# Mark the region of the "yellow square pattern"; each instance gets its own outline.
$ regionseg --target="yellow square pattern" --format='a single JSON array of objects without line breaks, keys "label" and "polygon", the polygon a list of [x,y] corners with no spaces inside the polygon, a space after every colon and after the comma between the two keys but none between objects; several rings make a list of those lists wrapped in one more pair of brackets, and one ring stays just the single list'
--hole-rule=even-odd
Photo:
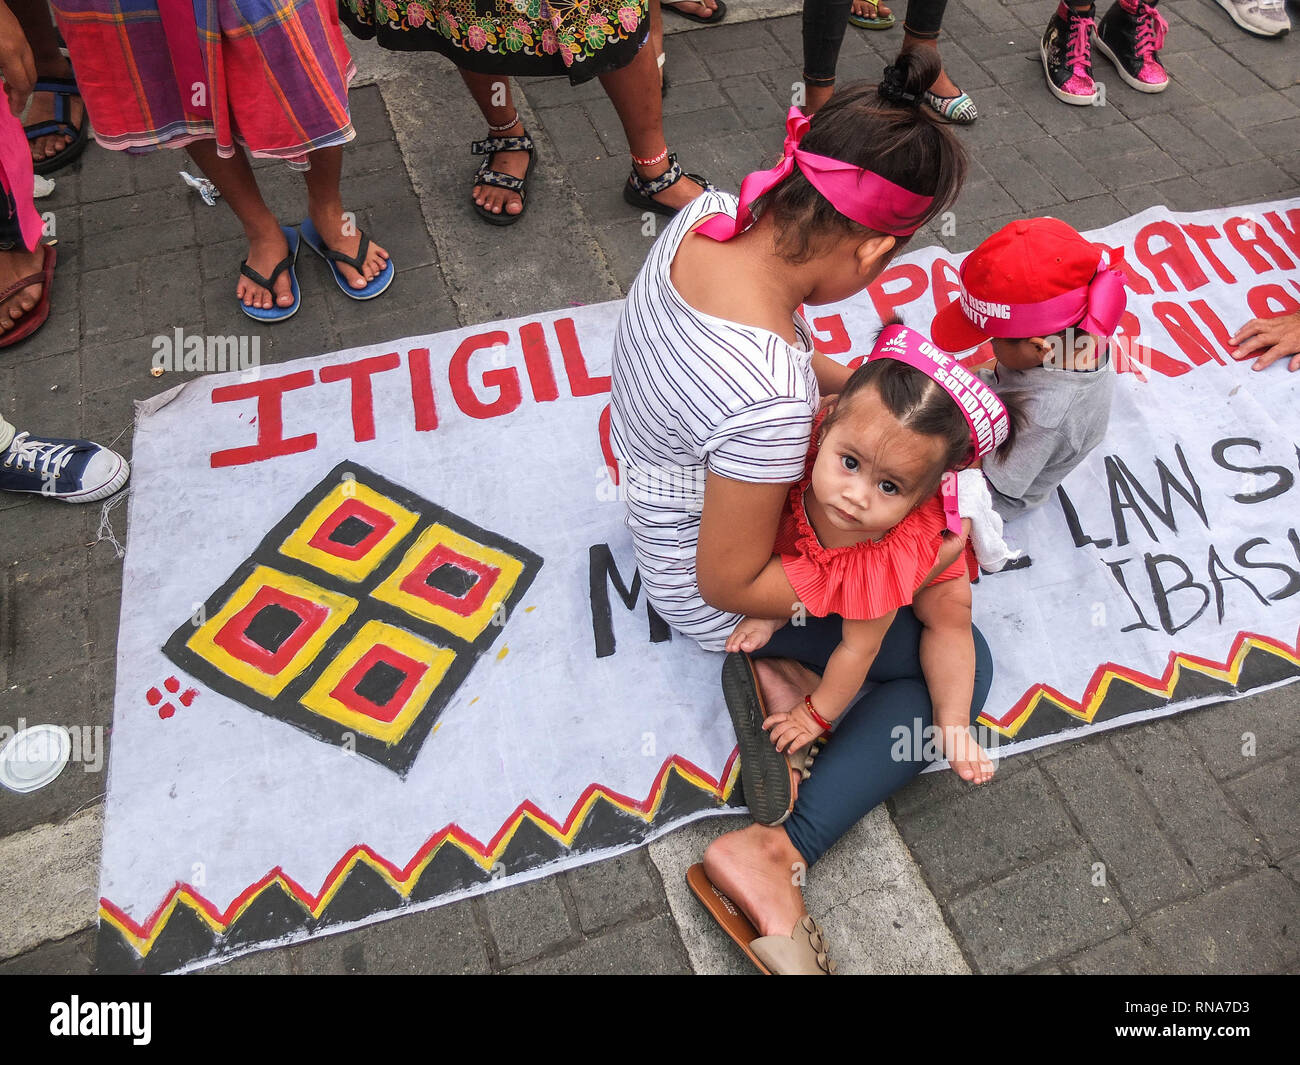
[{"label": "yellow square pattern", "polygon": [[[335,658],[300,700],[305,707],[350,729],[373,737],[388,744],[399,741],[446,673],[455,657],[455,652],[429,643],[410,633],[382,622],[372,620],[365,623],[351,641]],[[391,722],[385,723],[351,709],[334,698],[331,694],[346,674],[377,643],[382,643],[415,660],[428,663],[429,667],[411,694],[402,710]]]},{"label": "yellow square pattern", "polygon": [[[279,548],[282,553],[353,583],[364,580],[417,523],[418,516],[358,481],[348,480],[340,483],[316,506]],[[353,498],[393,518],[396,524],[377,545],[361,559],[350,561],[311,546],[309,542],[326,519],[348,498]]]},{"label": "yellow square pattern", "polygon": [[[447,526],[439,523],[431,526],[421,533],[396,569],[373,592],[374,597],[396,606],[425,621],[438,626],[472,643],[483,631],[492,619],[500,605],[506,601],[523,571],[523,563],[514,557],[488,547],[455,532]],[[456,552],[498,569],[500,574],[494,589],[477,611],[466,617],[403,590],[401,584],[418,564],[439,544],[444,544]]]},{"label": "yellow square pattern", "polygon": [[[219,612],[204,622],[187,641],[187,647],[227,675],[266,696],[274,698],[312,661],[325,643],[358,607],[355,599],[328,591],[311,582],[265,566],[258,566],[246,581],[240,585]],[[329,616],[280,673],[270,676],[254,666],[235,657],[214,642],[214,638],[230,619],[245,608],[263,585],[270,585],[289,594],[311,601],[329,609]]]}]

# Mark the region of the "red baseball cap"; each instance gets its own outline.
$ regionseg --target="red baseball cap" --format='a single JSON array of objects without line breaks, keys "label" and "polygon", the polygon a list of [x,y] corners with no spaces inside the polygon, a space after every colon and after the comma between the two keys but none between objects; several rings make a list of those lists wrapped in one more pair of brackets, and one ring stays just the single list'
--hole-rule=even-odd
[{"label": "red baseball cap", "polygon": [[[1092,243],[1063,221],[1046,217],[1014,221],[981,243],[965,258],[959,271],[960,296],[935,316],[930,333],[934,343],[949,353],[970,349],[992,337],[1014,339],[1051,334],[1081,323],[1088,331],[1112,335],[1127,301],[1121,277],[1106,266],[1106,246]],[[1111,262],[1119,261],[1113,252]]]}]

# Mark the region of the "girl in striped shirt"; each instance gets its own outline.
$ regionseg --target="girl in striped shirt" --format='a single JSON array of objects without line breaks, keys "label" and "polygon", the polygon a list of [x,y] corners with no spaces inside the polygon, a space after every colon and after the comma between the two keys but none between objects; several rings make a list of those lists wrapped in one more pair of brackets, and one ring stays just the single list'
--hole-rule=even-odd
[{"label": "girl in striped shirt", "polygon": [[[643,588],[664,620],[708,649],[720,650],[742,617],[790,617],[791,596],[765,577],[787,493],[802,476],[819,397],[842,392],[851,371],[816,351],[800,307],[842,301],[866,289],[915,231],[954,203],[966,171],[965,155],[952,133],[921,109],[922,95],[939,74],[939,61],[927,51],[903,54],[878,86],[847,87],[820,108],[811,122],[792,107],[782,162],[745,179],[738,198],[708,192],[682,211],[662,233],[631,289],[617,330],[612,372],[611,427]],[[927,726],[934,718],[919,656],[920,624],[907,606],[900,607],[867,676],[876,686],[855,698],[812,775],[796,792],[796,777],[762,729],[765,705],[780,713],[802,708],[841,641],[842,619],[831,616],[780,629],[754,659],[734,653],[725,659],[724,690],[741,743],[741,771],[746,800],[760,823],[718,838],[688,879],[713,914],[743,913],[749,933],[728,930],[756,961],[764,939],[786,960],[760,962],[765,971],[829,972],[824,939],[803,904],[800,874],[863,815],[922,769],[924,762],[891,758],[891,729]],[[975,631],[974,716],[982,706],[992,674],[987,646]],[[946,569],[960,555],[961,539],[953,536],[940,560]],[[709,903],[725,893],[730,910]]]}]

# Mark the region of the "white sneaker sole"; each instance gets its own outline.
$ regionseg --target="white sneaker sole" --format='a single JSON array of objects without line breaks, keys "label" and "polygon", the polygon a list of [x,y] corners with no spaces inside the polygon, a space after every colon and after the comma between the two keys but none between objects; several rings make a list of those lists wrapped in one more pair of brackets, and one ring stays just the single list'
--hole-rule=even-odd
[{"label": "white sneaker sole", "polygon": [[100,487],[81,492],[64,495],[58,495],[51,497],[67,503],[89,503],[99,501],[116,493],[124,486],[130,475],[130,465],[125,459],[118,456],[119,464],[111,477]]},{"label": "white sneaker sole", "polygon": [[1167,88],[1169,83],[1168,78],[1164,83],[1157,85],[1146,83],[1130,75],[1114,54],[1094,30],[1092,36],[1092,41],[1097,50],[1111,62],[1120,78],[1128,85],[1138,91],[1150,94],[1162,92]]},{"label": "white sneaker sole", "polygon": [[1219,5],[1239,27],[1254,36],[1266,39],[1271,39],[1289,34],[1290,25],[1274,31],[1262,30],[1249,24],[1240,17],[1234,7],[1225,0],[1216,0]]},{"label": "white sneaker sole", "polygon": [[[1090,96],[1078,96],[1067,93],[1057,87],[1053,82],[1051,78],[1046,50],[1040,42],[1040,58],[1044,71],[1047,86],[1055,97],[1065,103],[1077,106],[1094,106],[1099,94],[1095,92]],[[1094,80],[1094,85],[1098,84]]]}]

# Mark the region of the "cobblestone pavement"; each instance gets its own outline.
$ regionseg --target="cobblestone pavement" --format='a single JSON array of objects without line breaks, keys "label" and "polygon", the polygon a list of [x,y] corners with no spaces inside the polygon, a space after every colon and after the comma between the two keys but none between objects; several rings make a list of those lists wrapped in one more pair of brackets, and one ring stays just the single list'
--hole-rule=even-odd
[{"label": "cobblestone pavement", "polygon": [[[1298,971],[1300,910],[1300,689],[1289,687],[1010,759],[987,788],[968,790],[949,773],[926,775],[890,801],[890,812],[969,967],[976,971]],[[364,77],[351,96],[358,139],[345,154],[345,202],[390,251],[399,271],[391,297],[360,305],[345,299],[310,255],[298,268],[307,306],[289,327],[262,333],[262,357],[269,362],[622,295],[650,245],[641,220],[619,198],[628,165],[616,115],[597,87],[542,81],[524,85],[519,104],[540,149],[528,216],[510,231],[483,226],[469,209],[470,141],[483,135],[454,72],[442,59],[357,49]],[[1108,107],[1069,108],[1048,96],[1036,50],[1050,1],[951,0],[941,46],[948,71],[976,100],[982,118],[962,135],[976,159],[950,235],[920,234],[961,251],[1020,214],[1053,214],[1082,229],[1108,224],[1154,204],[1189,210],[1300,195],[1300,36],[1266,42],[1243,35],[1211,0],[1167,0],[1169,91],[1152,97],[1126,89],[1099,58]],[[187,376],[150,377],[151,337],[178,327],[200,334],[247,333],[232,294],[243,245],[229,210],[208,208],[180,182],[181,153],[131,157],[92,146],[40,208],[53,213],[61,250],[51,320],[37,336],[0,357],[0,407],[22,427],[130,446],[131,404]],[[234,960],[222,972],[686,972],[692,967],[655,862],[645,848],[607,862],[365,929]],[[0,720],[110,726],[121,567],[111,547],[95,542],[100,511],[10,496],[0,500]],[[685,167],[730,188],[777,149],[800,57],[799,18],[787,15],[675,33],[669,38],[667,132]],[[0,791],[0,901],[26,900],[24,927],[0,932],[0,972],[80,972],[92,969],[98,841],[105,775],[70,768],[49,788],[24,797]],[[875,78],[902,35],[848,30],[840,79]],[[259,166],[270,204],[289,222],[304,213],[300,179],[283,167]],[[1243,756],[1243,733],[1256,736],[1256,755]],[[1105,864],[1107,884],[1093,885],[1094,863]],[[113,513],[117,534],[126,534],[124,508]],[[564,257],[533,253],[563,245]]]}]

